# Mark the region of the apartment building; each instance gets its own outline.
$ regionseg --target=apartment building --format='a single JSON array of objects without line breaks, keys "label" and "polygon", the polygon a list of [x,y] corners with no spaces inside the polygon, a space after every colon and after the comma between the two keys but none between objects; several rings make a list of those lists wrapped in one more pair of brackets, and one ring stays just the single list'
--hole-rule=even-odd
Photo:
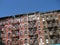
[{"label": "apartment building", "polygon": [[2,31],[1,38],[2,36],[2,40],[5,44],[6,45],[45,45],[45,40],[44,35],[43,24],[41,16],[40,18],[40,13],[39,12],[35,12],[35,13],[21,14],[13,16],[9,16],[1,18],[0,19],[0,30]]},{"label": "apartment building", "polygon": [[52,11],[40,13],[41,12],[37,12],[25,14],[20,14],[13,16],[9,16],[0,18],[0,28],[2,40],[5,44],[6,45],[45,45],[56,44],[60,44],[60,11],[58,10],[56,11]]},{"label": "apartment building", "polygon": [[48,45],[48,43],[51,44],[60,44],[60,10],[55,10],[57,11],[53,11],[42,13],[41,14],[43,21],[44,28],[43,29],[45,33],[44,35],[45,35],[46,44]]}]

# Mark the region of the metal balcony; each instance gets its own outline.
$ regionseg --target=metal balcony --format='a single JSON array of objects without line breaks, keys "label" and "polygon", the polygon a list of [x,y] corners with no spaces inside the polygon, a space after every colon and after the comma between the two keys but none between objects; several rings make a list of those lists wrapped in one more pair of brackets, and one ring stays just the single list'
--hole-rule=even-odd
[{"label": "metal balcony", "polygon": [[48,27],[54,27],[50,24],[48,24]]},{"label": "metal balcony", "polygon": [[37,28],[35,27],[33,28],[29,28],[29,35],[33,35],[37,33],[36,32]]},{"label": "metal balcony", "polygon": [[19,32],[14,32],[16,31],[12,32],[12,37],[18,37],[19,36]]},{"label": "metal balcony", "polygon": [[12,41],[12,45],[19,45],[18,42],[19,41]]},{"label": "metal balcony", "polygon": [[51,17],[53,18],[49,17],[51,18],[46,18],[46,21],[51,21],[55,18]]},{"label": "metal balcony", "polygon": [[18,36],[19,33],[14,33],[16,34],[11,34],[17,36]]},{"label": "metal balcony", "polygon": [[36,16],[35,15],[31,15],[29,16],[28,17],[28,21],[31,21],[36,20]]},{"label": "metal balcony", "polygon": [[28,34],[31,35],[35,35],[32,33]]},{"label": "metal balcony", "polygon": [[20,24],[19,26],[19,24],[14,24],[12,28],[15,28],[16,30],[19,29]]},{"label": "metal balcony", "polygon": [[36,27],[36,21],[32,21],[28,23],[29,28]]}]

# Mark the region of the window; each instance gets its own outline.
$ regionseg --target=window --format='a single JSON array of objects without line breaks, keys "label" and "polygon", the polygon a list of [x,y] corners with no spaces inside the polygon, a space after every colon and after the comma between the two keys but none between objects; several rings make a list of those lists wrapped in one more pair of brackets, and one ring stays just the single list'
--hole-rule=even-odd
[{"label": "window", "polygon": [[48,19],[48,16],[46,16],[46,19]]},{"label": "window", "polygon": [[27,17],[24,17],[24,22],[27,22]]},{"label": "window", "polygon": [[10,33],[8,33],[8,38],[10,38]]},{"label": "window", "polygon": [[46,39],[49,39],[47,38],[49,37],[45,36]]},{"label": "window", "polygon": [[60,21],[59,23],[59,28],[60,26]]},{"label": "window", "polygon": [[42,39],[42,34],[39,30],[39,34]]},{"label": "window", "polygon": [[41,44],[43,41],[41,36],[40,39]]},{"label": "window", "polygon": [[29,31],[30,35],[33,35],[33,29],[32,29],[30,30]]},{"label": "window", "polygon": [[45,22],[42,23],[45,24]]},{"label": "window", "polygon": [[57,43],[60,44],[60,39],[58,39]]},{"label": "window", "polygon": [[41,19],[39,18],[41,17],[37,17],[37,20]]},{"label": "window", "polygon": [[6,29],[4,28],[2,28],[3,33],[5,34],[6,33]]},{"label": "window", "polygon": [[40,26],[37,27],[40,28]]},{"label": "window", "polygon": [[55,15],[55,18],[57,18],[57,15]]},{"label": "window", "polygon": [[23,26],[23,24],[20,24],[20,28],[24,27]]},{"label": "window", "polygon": [[28,17],[28,21],[30,21],[30,19],[32,18]]},{"label": "window", "polygon": [[42,18],[43,21],[46,21],[44,20],[46,19]]},{"label": "window", "polygon": [[37,22],[37,25],[40,26],[40,22]]},{"label": "window", "polygon": [[6,34],[0,34],[5,38],[6,36]]},{"label": "window", "polygon": [[25,43],[27,43],[27,39],[25,39]]},{"label": "window", "polygon": [[37,29],[40,30],[40,26],[39,25]]},{"label": "window", "polygon": [[46,39],[46,43],[49,43],[48,39]]},{"label": "window", "polygon": [[15,33],[17,37],[19,32],[17,31],[15,31],[15,32]]},{"label": "window", "polygon": [[6,43],[6,40],[2,40],[3,43]]},{"label": "window", "polygon": [[39,27],[38,30],[41,30]]},{"label": "window", "polygon": [[13,23],[13,19],[10,19],[9,22],[12,23]]},{"label": "window", "polygon": [[17,42],[16,45],[19,45]]},{"label": "window", "polygon": [[20,31],[20,36],[24,35],[23,34],[23,31]]},{"label": "window", "polygon": [[19,38],[15,38],[16,40],[17,42]]},{"label": "window", "polygon": [[45,32],[46,35],[47,33],[47,31],[43,31]]},{"label": "window", "polygon": [[23,42],[21,38],[20,43],[20,45],[23,45]]},{"label": "window", "polygon": [[44,26],[43,30],[46,30],[46,27]]},{"label": "window", "polygon": [[18,36],[19,31],[17,30],[13,31],[12,30],[12,34]]},{"label": "window", "polygon": [[32,35],[34,33],[31,31],[28,32]]},{"label": "window", "polygon": [[27,28],[27,24],[24,24],[24,28]]},{"label": "window", "polygon": [[22,19],[19,21],[23,22],[24,18],[20,18]]},{"label": "window", "polygon": [[33,45],[33,41],[34,40],[30,39],[30,45]]},{"label": "window", "polygon": [[8,45],[11,45],[11,43],[9,39],[7,42]]},{"label": "window", "polygon": [[12,34],[15,34],[15,32],[16,31],[12,30]]},{"label": "window", "polygon": [[53,33],[54,32],[50,31],[50,35],[53,35]]},{"label": "window", "polygon": [[32,20],[35,20],[37,18],[34,16],[33,15]]},{"label": "window", "polygon": [[49,16],[52,17],[52,16],[53,15]]},{"label": "window", "polygon": [[33,21],[29,22],[29,27],[33,27],[36,26],[36,21]]},{"label": "window", "polygon": [[54,40],[52,39],[50,39],[51,44],[55,43],[54,42]]},{"label": "window", "polygon": [[36,19],[35,15],[29,15],[28,19],[31,20],[35,20]]},{"label": "window", "polygon": [[26,31],[25,29],[24,34],[27,34],[27,30]]},{"label": "window", "polygon": [[37,29],[37,27],[35,27],[34,26],[33,31],[36,31]]},{"label": "window", "polygon": [[18,18],[14,19],[18,22],[20,22],[20,18]]}]

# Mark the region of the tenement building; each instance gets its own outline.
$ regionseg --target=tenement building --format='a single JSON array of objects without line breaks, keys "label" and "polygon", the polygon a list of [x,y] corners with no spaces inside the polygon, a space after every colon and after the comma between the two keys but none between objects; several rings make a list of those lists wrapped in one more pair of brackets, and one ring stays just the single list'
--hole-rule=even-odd
[{"label": "tenement building", "polygon": [[43,27],[45,39],[46,45],[53,44],[60,44],[60,10],[56,10],[58,11],[52,11],[39,14],[42,16],[43,24],[43,25],[44,29]]},{"label": "tenement building", "polygon": [[13,16],[9,16],[0,18],[0,30],[1,34],[0,37],[2,38],[2,42],[6,43],[4,44],[7,45],[47,45],[56,44],[60,44],[60,10],[54,10],[56,11],[42,12],[44,13],[37,12],[24,14],[20,14]]}]

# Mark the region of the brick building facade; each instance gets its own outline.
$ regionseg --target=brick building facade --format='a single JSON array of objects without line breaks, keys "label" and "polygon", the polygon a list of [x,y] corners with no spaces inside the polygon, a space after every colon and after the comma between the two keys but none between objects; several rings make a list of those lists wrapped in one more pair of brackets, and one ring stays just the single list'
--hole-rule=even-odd
[{"label": "brick building facade", "polygon": [[0,18],[0,29],[2,33],[1,35],[2,39],[2,40],[5,44],[6,45],[44,45],[55,44],[59,44],[60,42],[60,12],[58,9],[57,11],[53,11],[41,13],[37,12],[25,14],[20,14],[13,16],[9,16]]}]

